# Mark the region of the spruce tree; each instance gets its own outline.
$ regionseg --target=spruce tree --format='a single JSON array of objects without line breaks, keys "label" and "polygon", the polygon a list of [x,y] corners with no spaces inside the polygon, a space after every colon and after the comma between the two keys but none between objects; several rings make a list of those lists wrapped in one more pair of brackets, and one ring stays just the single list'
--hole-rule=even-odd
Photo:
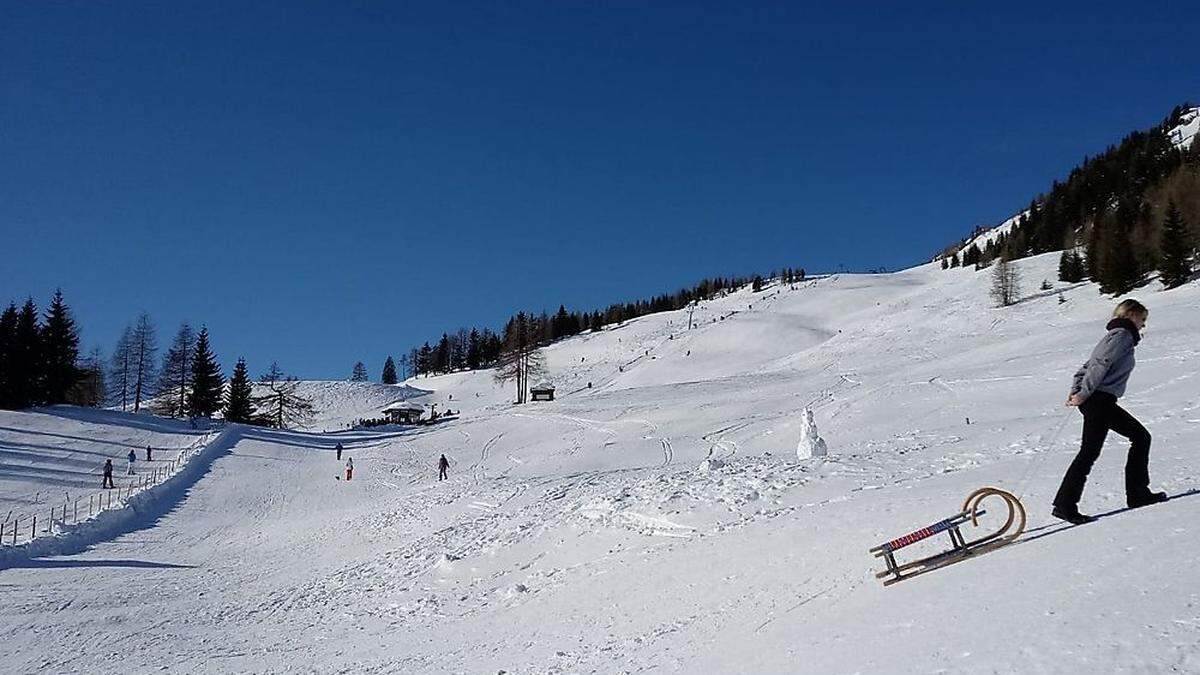
[{"label": "spruce tree", "polygon": [[366,368],[362,361],[357,361],[353,368],[350,381],[355,382],[365,382],[369,380]]},{"label": "spruce tree", "polygon": [[385,384],[393,385],[398,383],[398,379],[395,364],[392,356],[389,355],[384,364],[381,378],[381,382]]},{"label": "spruce tree", "polygon": [[16,334],[18,319],[18,312],[15,304],[10,303],[8,307],[0,315],[0,409],[9,409],[14,408],[15,392],[15,362]]},{"label": "spruce tree", "polygon": [[1070,250],[1065,249],[1061,252],[1058,268],[1058,277],[1060,281],[1068,282],[1071,281],[1070,276],[1072,262]]},{"label": "spruce tree", "polygon": [[1183,285],[1190,280],[1192,273],[1192,244],[1189,229],[1174,202],[1170,202],[1162,225],[1161,236],[1161,252],[1159,269],[1161,281],[1169,289]]},{"label": "spruce tree", "polygon": [[192,378],[188,400],[189,411],[192,416],[210,417],[221,408],[224,385],[224,379],[215,357],[210,348],[207,328],[203,325],[197,336],[193,360]]},{"label": "spruce tree", "polygon": [[70,391],[83,374],[77,366],[79,338],[77,328],[69,310],[64,301],[61,290],[57,289],[45,318],[45,326],[42,332],[43,390],[41,398],[43,402],[50,404],[68,403]]},{"label": "spruce tree", "polygon": [[239,358],[230,380],[228,398],[224,410],[224,419],[229,422],[246,424],[251,423],[254,416],[254,406],[252,400],[253,392],[244,358]]},{"label": "spruce tree", "polygon": [[1107,238],[1101,265],[1100,291],[1115,296],[1123,295],[1134,289],[1143,281],[1144,277],[1131,242],[1128,227],[1118,225]]},{"label": "spruce tree", "polygon": [[41,403],[44,398],[44,378],[42,337],[37,308],[30,297],[18,313],[12,353],[11,371],[13,396],[12,407],[16,409],[26,408]]},{"label": "spruce tree", "polygon": [[177,333],[163,360],[163,364],[159,376],[157,391],[157,397],[154,402],[154,413],[172,417],[184,417],[189,414],[187,393],[192,379],[194,362],[193,361],[196,340],[194,331],[188,323],[184,322]]}]

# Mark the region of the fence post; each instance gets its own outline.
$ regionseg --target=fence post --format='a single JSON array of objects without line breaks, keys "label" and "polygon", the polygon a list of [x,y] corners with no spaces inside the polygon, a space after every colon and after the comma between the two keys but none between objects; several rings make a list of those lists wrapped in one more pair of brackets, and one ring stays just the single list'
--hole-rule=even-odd
[{"label": "fence post", "polygon": [[5,523],[1,522],[0,523],[0,544],[2,544],[4,531]]},{"label": "fence post", "polygon": [[36,538],[36,525],[37,523],[36,518],[36,514],[32,516],[31,536],[31,540]]}]

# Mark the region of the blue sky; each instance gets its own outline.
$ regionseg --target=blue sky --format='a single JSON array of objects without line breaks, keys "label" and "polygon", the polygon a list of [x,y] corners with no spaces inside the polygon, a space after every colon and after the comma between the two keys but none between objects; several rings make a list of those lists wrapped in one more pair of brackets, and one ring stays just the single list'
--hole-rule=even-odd
[{"label": "blue sky", "polygon": [[1200,98],[1195,62],[1196,24],[1181,5],[1024,3],[878,3],[645,3],[35,3],[0,1],[0,302],[32,295],[42,305],[59,285],[81,321],[85,345],[108,349],[139,310],[151,312],[164,343],[181,320],[208,324],[225,367],[243,355],[256,375],[276,359],[289,372],[312,378],[345,378],[360,359],[377,379],[384,358],[460,325],[496,325],[516,309],[594,308],[675,289],[703,277],[802,266],[810,270],[909,266],[981,224],[994,224],[1020,208],[1085,156],[1162,119],[1176,103]]}]

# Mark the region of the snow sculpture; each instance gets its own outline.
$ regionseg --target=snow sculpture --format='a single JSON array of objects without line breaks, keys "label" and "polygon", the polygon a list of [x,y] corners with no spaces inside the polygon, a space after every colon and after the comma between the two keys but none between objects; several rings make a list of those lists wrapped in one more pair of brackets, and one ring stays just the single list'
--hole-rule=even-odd
[{"label": "snow sculpture", "polygon": [[827,455],[826,441],[819,436],[811,408],[805,408],[803,415],[804,419],[802,425],[800,438],[797,448],[797,459],[803,460]]}]

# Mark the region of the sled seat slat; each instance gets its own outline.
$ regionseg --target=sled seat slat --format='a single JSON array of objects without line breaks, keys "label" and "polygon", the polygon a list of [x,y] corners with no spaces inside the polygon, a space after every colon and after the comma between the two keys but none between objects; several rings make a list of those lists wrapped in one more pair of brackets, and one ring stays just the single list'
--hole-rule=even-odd
[{"label": "sled seat slat", "polygon": [[[971,519],[973,513],[965,511],[926,527],[909,533],[903,536],[884,543],[868,550],[877,557],[882,557],[895,551],[933,536],[953,529]],[[986,511],[978,510],[973,515],[982,515]]]}]

